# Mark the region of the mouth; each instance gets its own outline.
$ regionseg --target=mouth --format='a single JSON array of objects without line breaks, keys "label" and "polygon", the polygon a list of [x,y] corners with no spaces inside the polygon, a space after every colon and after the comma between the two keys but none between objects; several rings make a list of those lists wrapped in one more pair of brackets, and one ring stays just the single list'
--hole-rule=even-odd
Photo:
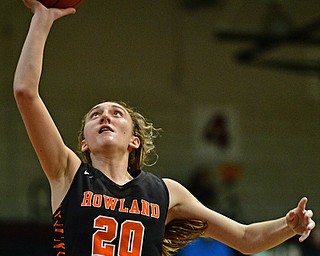
[{"label": "mouth", "polygon": [[113,130],[108,126],[104,126],[100,128],[99,133],[100,134],[104,132],[113,132]]}]

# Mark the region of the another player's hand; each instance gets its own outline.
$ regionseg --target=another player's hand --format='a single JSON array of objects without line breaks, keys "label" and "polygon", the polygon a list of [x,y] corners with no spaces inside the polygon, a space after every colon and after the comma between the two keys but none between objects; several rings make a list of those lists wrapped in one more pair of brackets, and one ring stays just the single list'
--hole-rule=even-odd
[{"label": "another player's hand", "polygon": [[288,212],[286,216],[286,220],[288,224],[289,227],[297,234],[301,235],[299,239],[300,242],[303,242],[309,235],[311,231],[315,226],[315,222],[312,220],[313,214],[312,210],[306,210],[307,198],[303,197],[298,204],[298,206],[294,209]]},{"label": "another player's hand", "polygon": [[43,4],[36,0],[22,0],[25,6],[31,10],[34,14],[38,12],[40,13],[47,13],[49,18],[50,16],[53,20],[53,21],[57,19],[70,14],[74,14],[76,11],[76,9],[74,8],[67,8],[63,9],[53,8],[46,8]]}]

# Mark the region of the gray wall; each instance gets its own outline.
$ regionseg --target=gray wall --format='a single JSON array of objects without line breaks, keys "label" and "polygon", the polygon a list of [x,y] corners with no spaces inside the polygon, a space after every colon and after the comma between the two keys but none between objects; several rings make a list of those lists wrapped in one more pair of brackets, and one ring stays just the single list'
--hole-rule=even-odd
[{"label": "gray wall", "polygon": [[[204,163],[211,167],[215,185],[220,187],[219,166],[223,162],[234,163],[242,167],[242,175],[235,189],[241,203],[241,221],[248,222],[283,216],[304,195],[308,196],[315,213],[319,212],[320,120],[320,80],[315,76],[241,65],[233,59],[233,53],[250,45],[245,43],[228,43],[215,39],[212,33],[222,26],[249,29],[258,25],[259,16],[263,10],[252,1],[227,1],[211,8],[192,11],[184,9],[175,1],[92,1],[88,1],[78,9],[78,14],[60,20],[56,23],[50,35],[45,54],[44,71],[41,82],[41,93],[67,144],[76,150],[76,138],[82,116],[92,105],[104,99],[129,101],[164,131],[158,142],[159,162],[146,170],[176,179],[186,185],[193,168]],[[31,209],[37,201],[46,222],[50,217],[45,192],[48,185],[28,140],[12,95],[12,81],[16,63],[32,14],[18,1],[7,0],[0,3],[1,13],[0,34],[1,78],[0,139],[0,168],[1,172],[0,187],[0,218],[5,221],[28,221],[35,217]],[[214,147],[210,148],[199,141],[199,124],[209,116],[211,110],[223,110],[229,120],[232,145],[226,152]],[[313,0],[307,5],[293,0],[286,4],[288,12],[296,24],[301,25],[313,20],[320,11],[319,1]],[[268,57],[290,57],[319,59],[319,47],[296,47],[283,45],[268,53]]]}]

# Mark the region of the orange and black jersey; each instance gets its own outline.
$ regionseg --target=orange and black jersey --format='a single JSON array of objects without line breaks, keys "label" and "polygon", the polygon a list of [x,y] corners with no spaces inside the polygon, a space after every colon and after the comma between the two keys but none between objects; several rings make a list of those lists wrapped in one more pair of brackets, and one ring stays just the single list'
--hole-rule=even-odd
[{"label": "orange and black jersey", "polygon": [[54,225],[54,255],[79,256],[99,255],[108,256],[161,256],[162,241],[164,234],[165,222],[169,201],[168,189],[161,178],[150,173],[138,170],[133,173],[134,179],[122,186],[116,184],[108,178],[100,171],[87,164],[82,163],[77,172],[70,188],[62,203],[53,215]]}]

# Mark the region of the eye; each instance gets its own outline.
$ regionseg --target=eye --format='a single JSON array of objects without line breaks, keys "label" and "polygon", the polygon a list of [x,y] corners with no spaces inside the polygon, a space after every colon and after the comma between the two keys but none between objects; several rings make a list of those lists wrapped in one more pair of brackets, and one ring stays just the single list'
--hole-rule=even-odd
[{"label": "eye", "polygon": [[114,110],[113,114],[115,115],[113,116],[117,116],[121,117],[123,115],[121,111],[119,110]]},{"label": "eye", "polygon": [[101,114],[97,111],[95,111],[90,114],[90,118],[94,118],[100,115]]}]

